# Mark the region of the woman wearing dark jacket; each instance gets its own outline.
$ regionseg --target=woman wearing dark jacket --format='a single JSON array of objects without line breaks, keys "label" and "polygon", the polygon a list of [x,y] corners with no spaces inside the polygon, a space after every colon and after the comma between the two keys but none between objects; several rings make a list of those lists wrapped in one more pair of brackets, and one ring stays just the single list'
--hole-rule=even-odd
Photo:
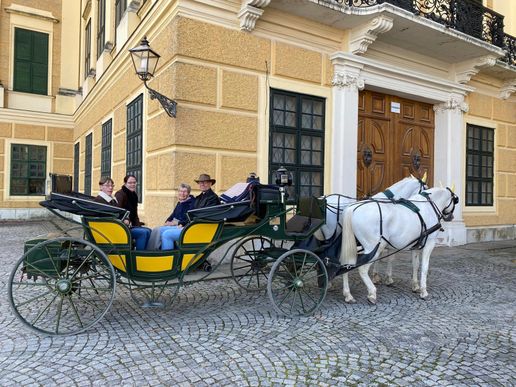
[{"label": "woman wearing dark jacket", "polygon": [[181,183],[178,189],[178,202],[173,211],[167,219],[164,226],[157,227],[153,229],[148,245],[148,250],[155,250],[159,249],[160,245],[162,250],[169,250],[174,248],[174,243],[179,239],[182,229],[188,222],[187,212],[194,208],[194,197],[190,195],[191,189],[190,185],[183,183]]},{"label": "woman wearing dark jacket", "polygon": [[120,190],[115,193],[115,197],[118,203],[118,206],[127,210],[130,212],[129,218],[130,222],[130,232],[135,241],[136,250],[143,250],[146,248],[147,242],[150,236],[151,232],[150,228],[142,227],[143,223],[140,222],[138,215],[138,197],[136,190],[137,181],[135,175],[126,175],[124,178],[124,184]]}]

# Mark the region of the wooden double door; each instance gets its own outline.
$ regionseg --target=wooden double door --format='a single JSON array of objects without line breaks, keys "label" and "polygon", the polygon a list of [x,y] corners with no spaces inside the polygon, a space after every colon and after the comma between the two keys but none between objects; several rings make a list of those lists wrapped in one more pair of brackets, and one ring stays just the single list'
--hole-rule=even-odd
[{"label": "wooden double door", "polygon": [[428,178],[427,182],[431,185],[433,181],[434,115],[433,105],[405,99],[398,97],[370,91],[362,91],[359,95],[358,142],[357,157],[357,197],[370,196],[382,191],[394,183],[411,174],[417,177],[422,177],[426,171]]}]

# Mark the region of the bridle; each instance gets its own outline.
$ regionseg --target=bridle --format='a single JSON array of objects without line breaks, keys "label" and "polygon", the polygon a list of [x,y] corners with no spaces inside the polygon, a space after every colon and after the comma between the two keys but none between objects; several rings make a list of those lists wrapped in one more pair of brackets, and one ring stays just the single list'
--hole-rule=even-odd
[{"label": "bridle", "polygon": [[450,221],[453,219],[453,214],[455,207],[459,202],[458,196],[448,187],[445,188],[450,192],[451,196],[450,201],[441,211],[430,198],[429,195],[424,195],[427,199],[431,205],[439,220]]}]

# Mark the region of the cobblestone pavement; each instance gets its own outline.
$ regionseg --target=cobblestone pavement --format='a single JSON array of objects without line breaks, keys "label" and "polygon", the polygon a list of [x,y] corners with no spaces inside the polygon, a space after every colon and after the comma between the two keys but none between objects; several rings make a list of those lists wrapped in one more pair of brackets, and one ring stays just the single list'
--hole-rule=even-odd
[{"label": "cobblestone pavement", "polygon": [[25,328],[13,315],[6,299],[8,275],[14,262],[21,256],[24,241],[53,230],[52,223],[33,222],[29,223],[3,223],[0,227],[2,246],[0,260],[0,386],[53,385],[124,385],[128,386],[163,385],[205,386],[210,385],[293,385],[297,386],[354,385],[463,385],[508,386],[516,384],[515,327],[516,245],[515,241],[468,245],[457,248],[437,248],[431,260],[429,279],[429,301],[421,301],[411,290],[409,256],[400,259],[394,269],[395,284],[391,287],[379,286],[377,306],[367,304],[365,286],[359,281],[357,273],[351,274],[351,286],[358,304],[344,304],[339,279],[333,284],[321,308],[314,316],[294,319],[278,317],[265,294],[247,294],[227,278],[194,284],[183,289],[170,310],[142,309],[131,300],[127,292],[119,286],[112,308],[97,325],[85,333],[68,337],[43,337]]}]

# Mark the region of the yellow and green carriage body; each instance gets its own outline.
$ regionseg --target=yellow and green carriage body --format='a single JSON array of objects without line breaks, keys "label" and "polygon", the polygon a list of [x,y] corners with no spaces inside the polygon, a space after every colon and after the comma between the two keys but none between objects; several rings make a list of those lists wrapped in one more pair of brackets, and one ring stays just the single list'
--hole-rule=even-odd
[{"label": "yellow and green carriage body", "polygon": [[129,229],[123,221],[127,214],[123,209],[93,202],[82,195],[53,194],[41,204],[60,217],[63,211],[80,216],[81,237],[68,236],[43,240],[39,239],[26,242],[25,253],[11,273],[8,289],[10,303],[17,317],[29,327],[44,334],[76,334],[89,328],[102,318],[110,307],[114,297],[116,284],[121,284],[128,288],[132,298],[146,306],[160,306],[172,301],[183,283],[190,281],[188,274],[202,267],[212,251],[225,244],[225,253],[217,266],[229,255],[231,274],[237,284],[248,291],[267,290],[273,306],[278,312],[291,315],[312,313],[318,308],[325,296],[328,279],[324,262],[317,254],[305,248],[299,248],[325,223],[325,199],[307,198],[299,201],[296,214],[292,215],[295,207],[285,204],[284,192],[280,186],[254,186],[251,200],[194,210],[189,213],[191,221],[184,228],[175,249],[155,251],[135,250]]}]

